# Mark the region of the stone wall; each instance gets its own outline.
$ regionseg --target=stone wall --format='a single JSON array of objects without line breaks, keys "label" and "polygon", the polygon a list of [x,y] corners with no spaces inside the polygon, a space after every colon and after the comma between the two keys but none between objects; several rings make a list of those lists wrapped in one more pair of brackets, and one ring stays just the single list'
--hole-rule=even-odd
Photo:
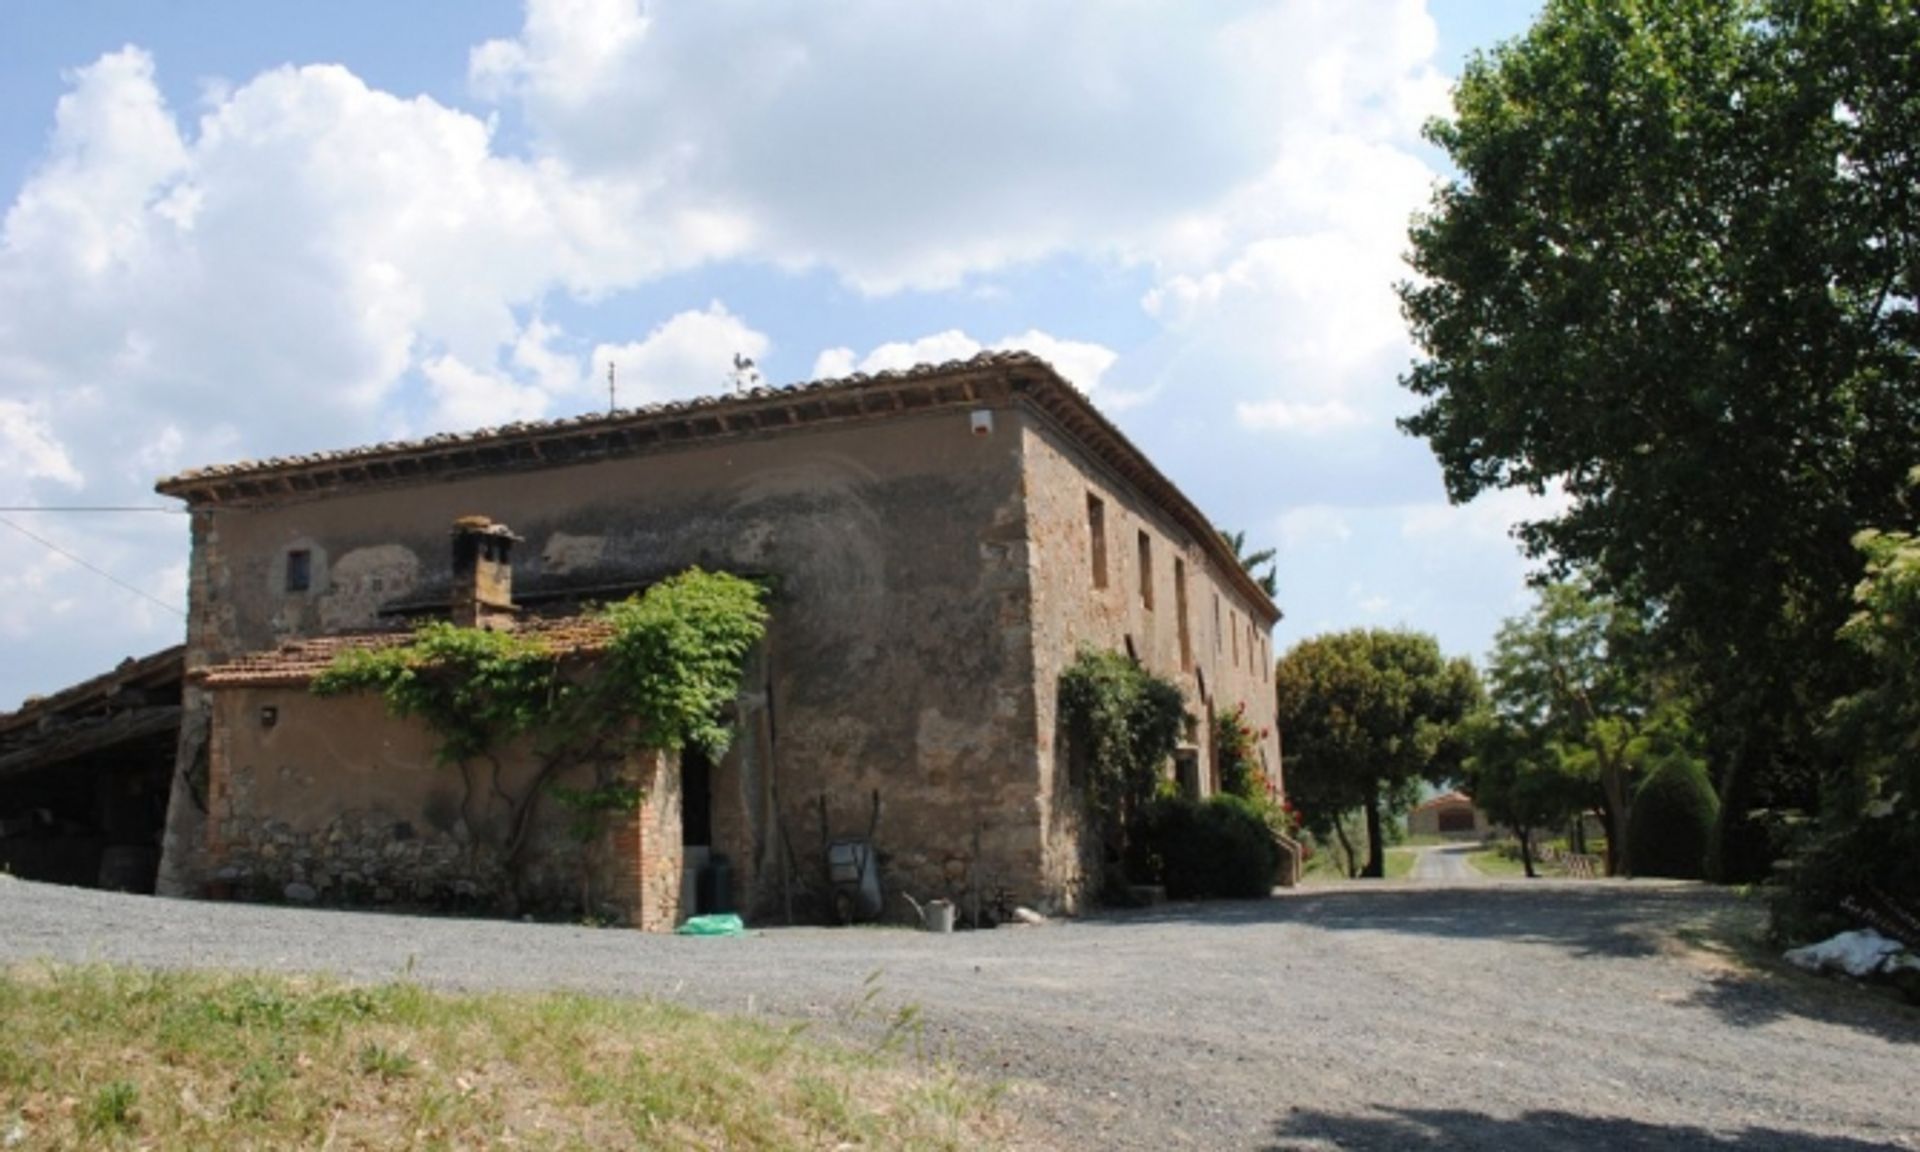
[{"label": "stone wall", "polygon": [[[638,813],[609,816],[600,835],[584,843],[575,833],[575,815],[536,786],[539,763],[526,746],[505,749],[495,764],[443,765],[435,760],[436,740],[422,724],[390,718],[377,696],[319,698],[298,687],[223,688],[213,691],[207,835],[208,893],[216,896],[357,906],[379,905],[567,918],[592,917],[659,930],[677,922],[680,875],[678,764],[654,755],[615,770],[648,791]],[[507,861],[516,803],[539,791],[518,865]],[[593,785],[593,770],[583,767],[552,781],[576,789]]]},{"label": "stone wall", "polygon": [[[1050,886],[1084,896],[1098,881],[1099,845],[1086,829],[1080,791],[1069,778],[1065,737],[1057,707],[1057,680],[1082,647],[1131,653],[1142,666],[1179,684],[1196,721],[1190,737],[1198,752],[1203,795],[1219,787],[1208,739],[1208,716],[1243,705],[1253,729],[1267,733],[1259,745],[1271,778],[1279,784],[1280,749],[1271,672],[1269,608],[1250,602],[1216,572],[1207,550],[1151,503],[1037,415],[1022,420],[1034,632],[1035,758],[1046,833],[1045,875]],[[1105,538],[1103,576],[1096,569],[1088,498],[1098,500]],[[1143,579],[1139,541],[1147,538],[1147,570]]]}]

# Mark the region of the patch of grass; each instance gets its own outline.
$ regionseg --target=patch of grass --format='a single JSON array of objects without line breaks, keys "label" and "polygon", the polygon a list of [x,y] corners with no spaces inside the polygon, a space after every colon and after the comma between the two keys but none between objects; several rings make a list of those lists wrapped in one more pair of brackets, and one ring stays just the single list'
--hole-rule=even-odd
[{"label": "patch of grass", "polygon": [[[1323,851],[1314,855],[1306,864],[1302,872],[1301,883],[1311,885],[1343,884],[1351,881],[1335,861],[1333,853]],[[1410,848],[1390,847],[1386,850],[1385,873],[1386,879],[1400,879],[1410,875],[1417,853]]]},{"label": "patch of grass", "polygon": [[[1466,860],[1469,867],[1484,875],[1504,877],[1525,875],[1524,864],[1517,858],[1509,857],[1497,849],[1484,849],[1467,855]],[[1548,870],[1536,861],[1536,872],[1546,875]]]},{"label": "patch of grass", "polygon": [[1419,853],[1413,848],[1397,848],[1387,848],[1384,863],[1385,879],[1403,879],[1410,876]]},{"label": "patch of grass", "polygon": [[0,1128],[11,1151],[85,1146],[182,1150],[221,1147],[645,1147],[970,1149],[1008,1146],[1016,1140],[993,1089],[912,1054],[920,1047],[918,1014],[900,1009],[871,1048],[810,1038],[802,1027],[707,1015],[653,1002],[571,995],[442,995],[406,983],[356,988],[318,980],[45,965],[0,972]]},{"label": "patch of grass", "polygon": [[139,1099],[139,1089],[131,1081],[116,1079],[102,1085],[91,1093],[87,1100],[81,1122],[82,1129],[88,1135],[112,1135],[133,1130],[138,1120],[136,1109]]}]

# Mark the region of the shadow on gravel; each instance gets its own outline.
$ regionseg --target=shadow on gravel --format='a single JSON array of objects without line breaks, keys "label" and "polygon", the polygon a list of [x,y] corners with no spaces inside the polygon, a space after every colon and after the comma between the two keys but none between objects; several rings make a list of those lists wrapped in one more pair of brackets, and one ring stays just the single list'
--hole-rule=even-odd
[{"label": "shadow on gravel", "polygon": [[1631,957],[1655,954],[1675,922],[1707,913],[1729,901],[1729,895],[1703,886],[1548,883],[1535,886],[1521,883],[1448,888],[1388,886],[1298,891],[1268,900],[1173,904],[1088,917],[1087,924],[1120,926],[1145,923],[1177,923],[1217,927],[1290,924],[1321,930],[1390,932],[1457,939],[1537,943],[1562,948],[1576,955]]},{"label": "shadow on gravel", "polygon": [[1343,1149],[1525,1149],[1531,1152],[1586,1152],[1591,1149],[1628,1150],[1686,1149],[1713,1152],[1867,1152],[1901,1145],[1756,1127],[1726,1134],[1687,1125],[1663,1125],[1622,1118],[1581,1116],[1557,1111],[1534,1111],[1509,1119],[1457,1109],[1395,1109],[1356,1117],[1301,1109],[1275,1125],[1273,1152],[1331,1146]]},{"label": "shadow on gravel", "polygon": [[1892,1044],[1920,1045],[1920,1012],[1866,989],[1795,972],[1758,972],[1717,975],[1686,1000],[1685,1005],[1711,1010],[1728,1024],[1742,1028],[1758,1028],[1784,1019],[1803,1018],[1869,1033]]}]

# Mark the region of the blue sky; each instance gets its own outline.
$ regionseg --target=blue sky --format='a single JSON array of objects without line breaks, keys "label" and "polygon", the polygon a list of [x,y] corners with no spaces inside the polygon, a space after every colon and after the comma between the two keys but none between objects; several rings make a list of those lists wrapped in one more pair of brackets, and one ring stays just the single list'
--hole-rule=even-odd
[{"label": "blue sky", "polygon": [[[626,401],[714,392],[734,351],[753,354],[774,383],[1019,345],[1049,357],[1088,392],[1214,518],[1282,551],[1279,647],[1330,627],[1401,624],[1433,631],[1451,651],[1477,655],[1524,598],[1524,567],[1505,531],[1536,508],[1512,497],[1450,509],[1428,452],[1392,428],[1409,403],[1393,383],[1411,355],[1392,296],[1408,215],[1426,200],[1442,162],[1417,136],[1468,52],[1520,32],[1538,5],[1500,0],[1280,0],[1274,3],[783,5],[620,1],[0,4],[0,506],[151,503],[155,476],[198,464],[598,408],[606,360],[618,361]],[[158,600],[137,596],[0,526],[0,709],[178,639],[185,578],[185,523],[177,515],[4,515]]]}]

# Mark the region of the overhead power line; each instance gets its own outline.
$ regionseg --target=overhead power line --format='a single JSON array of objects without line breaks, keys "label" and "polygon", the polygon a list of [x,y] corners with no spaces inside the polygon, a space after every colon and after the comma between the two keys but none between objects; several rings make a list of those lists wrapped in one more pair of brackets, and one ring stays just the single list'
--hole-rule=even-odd
[{"label": "overhead power line", "polygon": [[119,587],[156,605],[184,619],[187,614],[178,608],[121,579],[68,550],[0,516],[0,524],[34,541],[83,568],[98,575]]},{"label": "overhead power line", "polygon": [[140,512],[185,514],[187,509],[180,507],[147,505],[133,506],[81,506],[75,505],[43,506],[0,506],[0,513],[107,513]]}]

